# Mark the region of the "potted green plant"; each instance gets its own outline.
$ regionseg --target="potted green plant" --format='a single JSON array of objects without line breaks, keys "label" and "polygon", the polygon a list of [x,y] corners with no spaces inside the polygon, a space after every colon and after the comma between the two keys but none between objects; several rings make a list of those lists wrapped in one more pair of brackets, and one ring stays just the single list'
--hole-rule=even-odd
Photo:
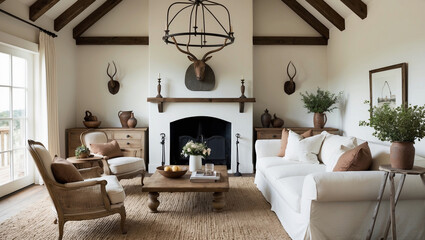
[{"label": "potted green plant", "polygon": [[88,149],[85,145],[80,145],[82,146],[77,147],[75,151],[75,156],[78,158],[85,158],[89,157],[90,153],[89,147]]},{"label": "potted green plant", "polygon": [[[372,127],[374,130],[373,135],[382,141],[388,141],[392,143],[390,149],[390,160],[392,168],[405,169],[412,169],[414,162],[415,149],[413,145],[416,139],[419,141],[425,137],[425,106],[418,106],[404,105],[392,108],[388,105],[378,106],[369,109],[370,117],[368,121],[360,121],[359,125]],[[365,104],[369,104],[368,100]]]},{"label": "potted green plant", "polygon": [[338,107],[332,107],[337,102],[338,98],[336,94],[330,93],[332,92],[322,90],[318,88],[316,93],[311,93],[305,92],[305,94],[301,93],[300,94],[304,103],[304,107],[308,110],[308,113],[314,113],[314,128],[323,128],[327,121],[327,116],[326,118],[325,112],[331,112]]}]

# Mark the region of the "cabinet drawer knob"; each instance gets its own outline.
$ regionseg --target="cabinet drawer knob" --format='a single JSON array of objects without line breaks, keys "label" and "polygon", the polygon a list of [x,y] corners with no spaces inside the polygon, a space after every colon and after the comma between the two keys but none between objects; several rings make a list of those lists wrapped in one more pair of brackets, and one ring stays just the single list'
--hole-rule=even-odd
[{"label": "cabinet drawer knob", "polygon": [[129,138],[132,136],[128,135],[125,137]]},{"label": "cabinet drawer knob", "polygon": [[129,141],[128,143],[127,141],[127,145],[130,145]]},{"label": "cabinet drawer knob", "polygon": [[275,138],[278,136],[276,135],[271,136],[274,138]]}]

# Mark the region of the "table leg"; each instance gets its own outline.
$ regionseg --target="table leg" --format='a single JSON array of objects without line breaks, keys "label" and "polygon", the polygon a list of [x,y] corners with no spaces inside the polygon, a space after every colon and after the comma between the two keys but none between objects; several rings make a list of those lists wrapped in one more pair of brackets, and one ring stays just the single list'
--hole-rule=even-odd
[{"label": "table leg", "polygon": [[385,188],[389,173],[387,172],[385,172],[382,180],[380,188],[376,206],[375,207],[374,214],[372,219],[372,223],[370,229],[368,230],[368,234],[366,239],[369,240],[371,239],[376,221],[380,206]]},{"label": "table leg", "polygon": [[224,193],[222,192],[216,192],[214,193],[213,194],[213,200],[212,204],[213,208],[213,211],[221,211],[224,207],[225,206]]},{"label": "table leg", "polygon": [[[407,174],[402,174],[401,177],[397,191],[395,198],[395,207],[396,207],[400,195],[405,181],[406,175]],[[387,238],[389,231],[391,221],[388,221],[386,227],[385,232],[384,239],[388,239]]]},{"label": "table leg", "polygon": [[151,212],[155,213],[158,212],[157,209],[160,204],[159,200],[158,202],[159,193],[157,192],[149,192],[148,195],[148,206]]},{"label": "table leg", "polygon": [[395,240],[397,239],[396,232],[395,212],[395,188],[394,179],[395,173],[390,173],[390,177],[389,175],[391,187],[390,200],[390,211],[391,221],[392,235],[392,239]]}]

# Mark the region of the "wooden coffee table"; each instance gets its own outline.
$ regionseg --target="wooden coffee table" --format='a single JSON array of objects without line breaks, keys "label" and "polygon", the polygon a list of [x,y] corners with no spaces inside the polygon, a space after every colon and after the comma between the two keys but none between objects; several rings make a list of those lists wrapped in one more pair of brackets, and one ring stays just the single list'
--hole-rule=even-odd
[{"label": "wooden coffee table", "polygon": [[220,181],[216,182],[208,183],[194,183],[190,182],[190,176],[191,172],[188,171],[185,175],[180,178],[173,179],[164,177],[160,173],[156,172],[150,177],[146,179],[143,187],[142,188],[142,192],[148,192],[149,199],[148,200],[148,206],[152,212],[158,212],[158,207],[160,203],[158,200],[159,192],[212,192],[213,197],[212,206],[214,211],[219,211],[223,209],[225,205],[224,192],[229,192],[229,183],[227,171],[227,167],[224,165],[216,165],[214,167],[215,171],[220,172],[221,176]]}]

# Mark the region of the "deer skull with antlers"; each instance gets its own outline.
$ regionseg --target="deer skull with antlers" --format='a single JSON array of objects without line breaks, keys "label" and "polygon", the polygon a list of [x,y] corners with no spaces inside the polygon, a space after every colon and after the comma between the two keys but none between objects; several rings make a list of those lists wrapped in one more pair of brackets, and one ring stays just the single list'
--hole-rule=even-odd
[{"label": "deer skull with antlers", "polygon": [[212,56],[208,56],[211,54],[217,52],[221,50],[225,47],[228,40],[227,37],[225,40],[223,45],[217,49],[207,52],[200,61],[195,55],[190,52],[189,48],[190,40],[189,41],[186,47],[187,51],[182,50],[179,46],[174,36],[172,38],[178,50],[183,53],[187,55],[188,59],[192,62],[193,62],[194,70],[196,77],[197,80],[200,81],[204,80],[205,76],[206,62],[212,58]]},{"label": "deer skull with antlers", "polygon": [[108,77],[109,75],[110,80],[108,82],[108,88],[110,93],[114,95],[119,92],[120,87],[120,83],[116,80],[114,80],[114,78],[117,73],[117,68],[114,61],[113,62],[113,63],[115,70],[113,74],[111,75],[110,76],[109,71],[110,63],[108,63],[107,72],[106,70]]}]

